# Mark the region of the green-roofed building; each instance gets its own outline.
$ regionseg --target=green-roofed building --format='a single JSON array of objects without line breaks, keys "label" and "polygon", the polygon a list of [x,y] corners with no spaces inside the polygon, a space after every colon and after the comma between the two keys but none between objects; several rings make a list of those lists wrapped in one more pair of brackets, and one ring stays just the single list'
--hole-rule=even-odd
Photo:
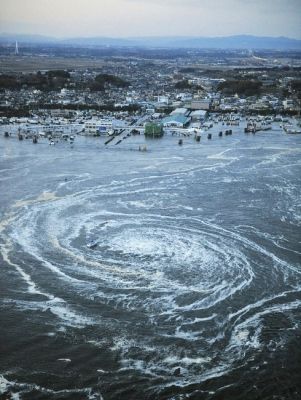
[{"label": "green-roofed building", "polygon": [[164,133],[163,126],[160,124],[150,122],[145,124],[145,136],[148,137],[162,137]]}]

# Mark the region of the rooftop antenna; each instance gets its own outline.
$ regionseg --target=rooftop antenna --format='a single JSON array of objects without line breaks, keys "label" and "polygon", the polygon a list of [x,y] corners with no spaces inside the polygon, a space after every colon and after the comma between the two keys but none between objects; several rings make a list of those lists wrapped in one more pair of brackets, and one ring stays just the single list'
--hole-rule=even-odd
[{"label": "rooftop antenna", "polygon": [[16,40],[15,47],[15,55],[18,55],[19,54],[18,43]]}]

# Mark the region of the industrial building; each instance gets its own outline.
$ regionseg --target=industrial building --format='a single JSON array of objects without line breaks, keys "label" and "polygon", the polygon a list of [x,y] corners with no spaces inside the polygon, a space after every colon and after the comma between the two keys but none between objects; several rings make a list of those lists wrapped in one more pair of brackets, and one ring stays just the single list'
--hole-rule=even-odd
[{"label": "industrial building", "polygon": [[96,136],[105,135],[109,133],[113,130],[113,122],[112,120],[108,120],[102,119],[104,120],[91,120],[86,122],[84,128],[84,134],[88,136]]},{"label": "industrial building", "polygon": [[183,128],[188,126],[191,120],[190,117],[187,117],[183,115],[178,115],[171,115],[167,117],[162,120],[162,123],[164,127],[172,127]]},{"label": "industrial building", "polygon": [[202,122],[206,120],[207,115],[207,111],[205,110],[194,110],[196,111],[192,111],[189,115],[191,118],[192,122]]}]

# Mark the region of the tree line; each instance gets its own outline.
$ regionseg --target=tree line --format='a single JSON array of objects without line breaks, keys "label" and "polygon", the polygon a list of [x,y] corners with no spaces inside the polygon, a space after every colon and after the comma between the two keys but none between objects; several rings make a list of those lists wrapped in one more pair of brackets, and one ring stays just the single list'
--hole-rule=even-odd
[{"label": "tree line", "polygon": [[107,74],[99,74],[93,79],[89,80],[86,82],[79,82],[73,81],[69,72],[64,70],[52,70],[42,74],[39,70],[37,73],[33,73],[18,75],[0,74],[0,90],[10,89],[11,90],[19,90],[23,88],[30,88],[46,92],[49,91],[58,91],[63,88],[70,87],[72,82],[72,88],[79,89],[89,89],[92,91],[102,91],[111,86],[121,88],[126,88],[131,84],[118,76]]}]

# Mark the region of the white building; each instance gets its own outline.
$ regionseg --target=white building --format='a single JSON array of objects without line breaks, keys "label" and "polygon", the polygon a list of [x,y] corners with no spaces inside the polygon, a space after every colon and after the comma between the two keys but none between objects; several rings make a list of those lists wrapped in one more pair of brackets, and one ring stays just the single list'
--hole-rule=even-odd
[{"label": "white building", "polygon": [[99,131],[99,121],[93,120],[89,120],[91,121],[86,122],[84,126],[84,132],[83,130],[84,135],[91,136],[97,136],[100,134]]},{"label": "white building", "polygon": [[112,131],[113,129],[113,121],[111,120],[100,119],[98,120],[90,120],[85,123],[84,128],[84,134],[88,136],[96,136],[105,135]]},{"label": "white building", "polygon": [[157,99],[158,103],[160,104],[164,104],[168,105],[169,103],[169,97],[165,95],[159,95]]},{"label": "white building", "polygon": [[187,108],[176,108],[175,110],[170,113],[170,115],[175,116],[179,115],[182,116],[187,116],[188,114],[189,113]]},{"label": "white building", "polygon": [[194,99],[191,103],[190,108],[196,110],[209,110],[211,105],[212,101],[211,99],[200,99],[198,100]]},{"label": "white building", "polygon": [[292,99],[286,99],[282,102],[283,104],[283,106],[285,110],[294,108],[294,103]]},{"label": "white building", "polygon": [[181,93],[176,96],[176,97],[178,100],[185,101],[190,101],[192,98],[192,94],[190,93]]},{"label": "white building", "polygon": [[192,111],[189,116],[190,116],[193,122],[202,121],[204,121],[206,119],[207,115],[207,111],[205,110],[194,110],[196,111]]}]

